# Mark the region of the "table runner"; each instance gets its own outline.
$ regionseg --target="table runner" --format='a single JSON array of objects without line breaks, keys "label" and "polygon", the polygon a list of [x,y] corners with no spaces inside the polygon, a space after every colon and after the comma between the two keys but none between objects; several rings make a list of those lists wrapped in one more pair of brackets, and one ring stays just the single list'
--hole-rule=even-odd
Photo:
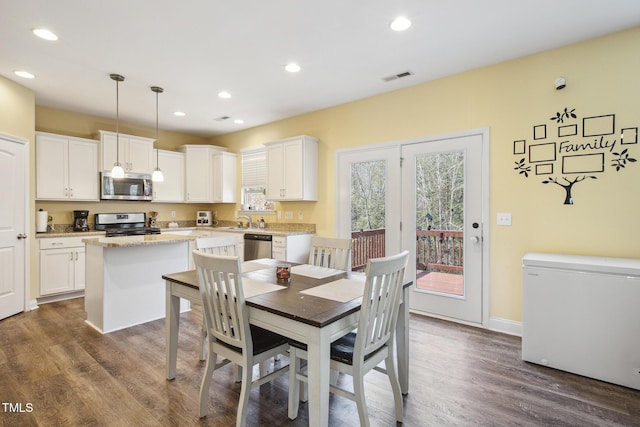
[{"label": "table runner", "polygon": [[285,288],[285,286],[278,285],[271,283],[252,279],[243,277],[242,281],[244,294],[245,299],[248,298],[266,293],[276,291]]},{"label": "table runner", "polygon": [[263,262],[262,258],[257,260],[243,262],[241,266],[242,273],[245,273],[258,270],[272,268],[275,266],[271,263]]},{"label": "table runner", "polygon": [[296,274],[319,279],[325,278],[334,275],[339,274],[345,271],[335,269],[317,266],[306,264],[301,265],[293,266],[291,270],[292,274]]},{"label": "table runner", "polygon": [[310,295],[326,299],[328,299],[344,303],[363,296],[365,283],[362,281],[347,279],[340,279],[335,281],[299,292],[302,294]]}]

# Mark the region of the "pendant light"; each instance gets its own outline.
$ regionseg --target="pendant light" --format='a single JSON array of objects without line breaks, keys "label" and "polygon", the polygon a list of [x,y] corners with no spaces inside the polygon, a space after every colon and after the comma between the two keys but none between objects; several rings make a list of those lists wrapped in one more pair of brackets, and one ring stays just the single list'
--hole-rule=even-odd
[{"label": "pendant light", "polygon": [[[159,167],[159,148],[156,148],[156,167],[152,175],[152,182],[163,182],[164,180],[163,174]],[[158,94],[163,92],[162,87],[152,86],[151,89],[156,95],[156,147],[159,147],[158,142]]]},{"label": "pendant light", "polygon": [[124,170],[119,160],[119,83],[125,80],[124,76],[117,74],[110,74],[110,78],[116,82],[116,151],[117,149],[116,161],[112,169],[111,174],[114,179],[124,178]]}]

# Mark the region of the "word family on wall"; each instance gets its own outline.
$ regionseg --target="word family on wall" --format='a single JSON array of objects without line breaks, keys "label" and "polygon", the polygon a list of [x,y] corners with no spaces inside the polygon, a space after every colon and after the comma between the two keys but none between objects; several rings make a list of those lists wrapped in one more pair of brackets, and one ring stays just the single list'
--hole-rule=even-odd
[{"label": "word family on wall", "polygon": [[555,184],[563,189],[565,197],[564,204],[573,205],[572,189],[575,185],[586,180],[597,179],[597,175],[610,171],[620,172],[637,160],[631,156],[631,148],[636,148],[638,143],[638,127],[622,127],[617,130],[615,114],[585,117],[580,120],[574,109],[565,108],[563,111],[557,112],[550,118],[551,125],[544,124],[534,125],[532,131],[532,140],[521,139],[513,141],[513,156],[522,156],[515,163],[515,169],[522,177],[540,176],[543,184]]}]

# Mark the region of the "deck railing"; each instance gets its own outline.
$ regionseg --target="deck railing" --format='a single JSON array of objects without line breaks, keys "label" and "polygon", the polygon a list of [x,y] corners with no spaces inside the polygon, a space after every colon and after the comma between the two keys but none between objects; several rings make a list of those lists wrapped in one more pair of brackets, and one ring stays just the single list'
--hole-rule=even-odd
[{"label": "deck railing", "polygon": [[427,270],[433,270],[449,272],[463,272],[463,230],[418,230],[416,238],[416,259],[418,269]]},{"label": "deck railing", "polygon": [[374,229],[372,230],[362,230],[352,232],[352,271],[363,271],[369,258],[385,257],[385,229]]},{"label": "deck railing", "polygon": [[[445,230],[416,230],[416,261],[418,269],[427,270],[433,270],[458,273],[463,271],[463,231]],[[385,256],[385,229],[352,231],[352,271],[361,271],[365,268],[367,259]]]}]

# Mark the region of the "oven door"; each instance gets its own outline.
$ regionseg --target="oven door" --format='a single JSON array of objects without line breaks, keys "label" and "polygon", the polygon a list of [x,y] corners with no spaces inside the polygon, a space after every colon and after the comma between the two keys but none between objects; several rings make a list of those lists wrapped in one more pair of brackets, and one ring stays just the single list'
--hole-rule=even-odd
[{"label": "oven door", "polygon": [[104,171],[101,175],[101,199],[106,200],[152,200],[152,183],[151,176],[146,174],[139,174],[127,173],[124,178],[116,179],[113,178],[110,171]]}]

